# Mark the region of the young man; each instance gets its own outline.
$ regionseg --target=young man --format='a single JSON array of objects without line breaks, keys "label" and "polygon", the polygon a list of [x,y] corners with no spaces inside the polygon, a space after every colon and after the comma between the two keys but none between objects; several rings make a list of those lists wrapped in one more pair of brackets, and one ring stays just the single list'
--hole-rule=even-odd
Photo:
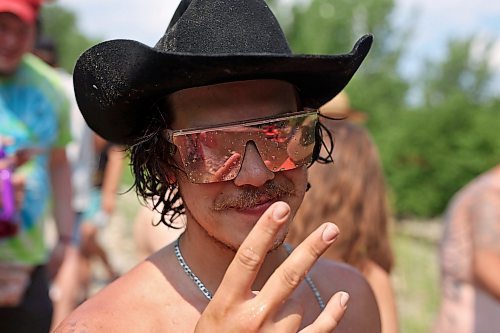
[{"label": "young man", "polygon": [[[30,54],[36,35],[36,20],[41,0],[0,0],[0,102],[3,111],[26,132],[26,141],[13,141],[8,148],[10,153],[23,154],[28,159],[25,164],[15,170],[16,177],[24,179],[24,201],[18,205],[18,211],[14,218],[18,226],[17,232],[0,238],[0,332],[47,332],[50,327],[52,307],[48,294],[48,273],[55,274],[71,240],[73,217],[70,201],[71,195],[70,174],[65,152],[65,146],[69,141],[68,104],[63,91],[55,82],[57,78],[55,73],[40,60]],[[59,237],[52,256],[49,261],[45,246],[43,228],[51,192],[54,205],[54,216],[57,226]],[[11,127],[0,124],[0,143],[7,139],[16,138]]]},{"label": "young man", "polygon": [[176,242],[160,250],[79,308],[62,323],[57,332],[81,331],[252,332],[331,332],[380,332],[380,322],[373,294],[362,276],[346,266],[317,259],[338,236],[338,229],[331,223],[323,224],[293,252],[283,245],[288,228],[307,188],[307,167],[317,156],[320,146],[317,108],[336,94],[346,85],[368,52],[372,36],[363,36],[351,53],[339,56],[293,56],[276,20],[263,0],[195,0],[181,2],[166,33],[153,49],[137,42],[121,40],[102,43],[89,50],[79,59],[74,73],[75,91],[80,108],[90,126],[105,138],[129,146],[138,192],[145,197],[160,198],[163,203],[163,213],[186,214],[186,230]]}]

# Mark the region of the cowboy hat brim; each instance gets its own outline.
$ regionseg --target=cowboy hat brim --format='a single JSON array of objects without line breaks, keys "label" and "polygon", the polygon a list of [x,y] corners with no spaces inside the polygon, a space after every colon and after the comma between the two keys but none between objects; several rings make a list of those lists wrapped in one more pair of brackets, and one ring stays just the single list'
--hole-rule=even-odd
[{"label": "cowboy hat brim", "polygon": [[318,108],[342,90],[350,80],[367,54],[372,43],[372,35],[365,35],[359,39],[350,53],[337,55],[247,54],[224,54],[214,55],[162,52],[136,41],[128,40],[115,40],[101,43],[87,50],[78,60],[74,72],[74,87],[78,105],[87,123],[97,134],[110,141],[123,144],[129,144],[142,134],[151,118],[152,106],[157,100],[178,90],[233,81],[256,79],[280,79],[291,83],[296,86],[304,106]]}]

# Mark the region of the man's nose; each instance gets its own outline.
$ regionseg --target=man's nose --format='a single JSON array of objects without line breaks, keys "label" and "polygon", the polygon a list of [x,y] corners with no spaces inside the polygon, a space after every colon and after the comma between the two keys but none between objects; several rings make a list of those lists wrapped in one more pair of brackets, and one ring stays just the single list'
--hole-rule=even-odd
[{"label": "man's nose", "polygon": [[264,185],[267,181],[274,178],[274,173],[267,168],[259,153],[257,148],[254,142],[250,142],[246,144],[246,149],[242,164],[238,174],[234,180],[235,185],[239,186],[250,185],[257,187]]}]

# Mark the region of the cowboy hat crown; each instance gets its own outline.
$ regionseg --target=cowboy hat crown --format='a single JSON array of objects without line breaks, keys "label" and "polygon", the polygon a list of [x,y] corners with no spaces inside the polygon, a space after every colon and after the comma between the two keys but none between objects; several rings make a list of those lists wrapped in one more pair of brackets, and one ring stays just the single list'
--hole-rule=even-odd
[{"label": "cowboy hat crown", "polygon": [[178,90],[226,82],[256,79],[281,79],[295,85],[304,106],[317,108],[333,97],[345,87],[369,51],[372,40],[371,34],[360,38],[350,53],[339,55],[292,55],[284,34],[272,12],[263,0],[182,0],[179,5],[164,35],[153,48],[133,40],[114,40],[101,43],[84,52],[78,60],[74,72],[74,82],[76,98],[81,111],[89,126],[105,139],[118,143],[131,144],[144,133],[155,110],[151,106],[161,98]]},{"label": "cowboy hat crown", "polygon": [[[168,52],[176,52],[192,54],[275,54],[292,54],[287,41],[276,19],[264,1],[231,0],[227,1],[211,1],[183,0],[177,9],[165,34],[156,45],[156,49]],[[222,12],[226,14],[221,17]]]}]

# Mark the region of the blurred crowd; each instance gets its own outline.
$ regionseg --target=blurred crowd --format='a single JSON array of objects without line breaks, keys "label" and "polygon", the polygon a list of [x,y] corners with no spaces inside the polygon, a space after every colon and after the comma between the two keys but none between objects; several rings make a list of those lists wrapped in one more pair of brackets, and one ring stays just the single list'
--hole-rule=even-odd
[{"label": "blurred crowd", "polygon": [[[90,295],[96,259],[103,265],[109,284],[123,274],[114,266],[113,253],[108,253],[100,235],[114,216],[127,157],[122,146],[105,140],[92,131],[85,122],[76,103],[71,75],[58,66],[58,45],[43,33],[43,25],[38,16],[42,0],[0,0],[0,193],[0,332],[49,332]],[[365,124],[369,114],[352,108],[347,94],[343,91],[320,109],[323,123],[331,130],[335,144],[332,165],[313,164],[309,169],[308,191],[291,227],[286,241],[295,247],[322,222],[329,221],[336,223],[341,232],[337,241],[323,256],[344,263],[361,272],[371,287],[379,308],[383,333],[396,333],[400,331],[397,299],[392,277],[395,256],[391,240],[394,221],[388,201],[388,192],[377,147]],[[443,216],[443,233],[439,251],[441,278],[441,305],[433,327],[435,333],[495,333],[500,329],[500,170],[500,165],[475,179],[455,196]],[[162,208],[137,201],[136,216],[131,217],[138,257],[144,259],[178,238],[185,226],[184,216],[175,220],[177,228],[166,227],[160,220]],[[52,215],[57,231],[56,241],[47,248],[44,230],[48,215]]]}]

